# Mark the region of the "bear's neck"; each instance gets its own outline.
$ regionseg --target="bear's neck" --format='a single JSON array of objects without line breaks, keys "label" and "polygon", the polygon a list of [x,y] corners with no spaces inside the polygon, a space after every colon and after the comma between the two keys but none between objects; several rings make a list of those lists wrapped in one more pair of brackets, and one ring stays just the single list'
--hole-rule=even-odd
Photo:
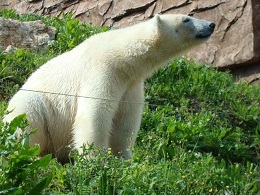
[{"label": "bear's neck", "polygon": [[[128,48],[124,60],[121,64],[122,64],[122,69],[120,68],[125,74],[125,76],[129,78],[129,82],[131,80],[133,81],[144,80],[151,76],[156,71],[160,68],[167,65],[169,63],[176,57],[181,54],[180,53],[179,51],[173,51],[173,50],[162,43],[156,40],[146,40],[148,41],[143,40],[143,42],[138,42],[134,44],[133,43],[133,47]],[[134,47],[137,46],[139,47]]]},{"label": "bear's neck", "polygon": [[[155,29],[153,30],[150,29],[150,24],[148,28],[142,28],[142,31],[140,31],[140,28],[135,29],[133,28],[129,29],[129,33],[124,31],[125,35],[123,39],[123,43],[121,46],[121,42],[116,45],[120,46],[118,52],[124,51],[124,56],[122,59],[122,71],[125,72],[125,76],[129,76],[129,80],[144,80],[151,76],[155,71],[171,62],[173,59],[179,56],[184,52],[184,48],[179,44],[177,48],[172,46],[174,43],[166,36]],[[135,40],[131,39],[132,36],[139,38]]]}]

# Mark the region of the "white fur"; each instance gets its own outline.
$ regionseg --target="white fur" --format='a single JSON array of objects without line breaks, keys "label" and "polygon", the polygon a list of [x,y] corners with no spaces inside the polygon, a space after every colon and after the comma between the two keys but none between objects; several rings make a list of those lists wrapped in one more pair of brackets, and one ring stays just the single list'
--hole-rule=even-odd
[{"label": "white fur", "polygon": [[[38,128],[37,133],[31,137],[31,144],[40,143],[42,154],[53,153],[61,162],[67,158],[69,150],[67,146],[71,143],[78,151],[83,144],[93,144],[98,147],[111,148],[115,156],[120,154],[127,159],[131,157],[130,150],[134,145],[140,125],[143,105],[133,103],[140,102],[144,102],[143,81],[161,66],[166,64],[182,52],[206,40],[204,39],[196,39],[195,34],[209,24],[207,21],[198,20],[190,17],[191,22],[183,24],[184,15],[157,15],[151,20],[129,27],[98,34],[88,39],[70,51],[56,57],[49,61],[32,74],[22,88],[32,90],[80,96],[93,97],[88,98],[19,90],[9,102],[8,110],[12,112],[4,117],[4,121],[9,122],[16,116],[25,112],[31,124],[28,130]],[[120,102],[127,101],[132,103]]]}]

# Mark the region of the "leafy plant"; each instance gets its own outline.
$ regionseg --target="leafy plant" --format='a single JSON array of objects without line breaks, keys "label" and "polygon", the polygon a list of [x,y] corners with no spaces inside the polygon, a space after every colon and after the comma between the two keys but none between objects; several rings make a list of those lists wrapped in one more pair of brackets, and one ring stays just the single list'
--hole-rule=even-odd
[{"label": "leafy plant", "polygon": [[8,100],[12,94],[14,94],[21,86],[30,75],[33,71],[53,56],[54,55],[44,55],[44,51],[36,53],[31,53],[30,51],[21,49],[18,49],[13,52],[8,54],[0,53],[0,99],[3,100]]},{"label": "leafy plant", "polygon": [[43,18],[44,17],[33,14],[28,14],[30,13],[19,15],[16,11],[12,10],[1,10],[0,13],[0,17],[2,17],[10,19],[15,19],[21,21],[29,21],[42,20]]},{"label": "leafy plant", "polygon": [[[3,124],[0,133],[0,174],[0,194],[25,194],[25,192],[28,194],[33,194],[38,193],[48,186],[51,181],[52,177],[52,173],[44,174],[41,175],[41,171],[47,167],[51,160],[51,155],[47,155],[41,158],[36,157],[40,152],[39,146],[29,147],[29,136],[35,132],[33,131],[29,133],[25,131],[25,127],[27,126],[27,122],[24,115],[20,115],[13,120],[9,125]],[[18,131],[20,131],[20,135],[18,135]],[[39,174],[41,176],[39,179]]]},{"label": "leafy plant", "polygon": [[168,155],[172,156],[170,153],[171,143],[177,143],[189,150],[204,152],[210,152],[221,159],[236,162],[244,162],[248,161],[257,162],[260,160],[259,154],[260,150],[259,139],[260,109],[259,110],[260,88],[247,85],[248,84],[233,84],[231,76],[227,73],[222,73],[205,66],[199,66],[189,61],[183,59],[179,59],[166,68],[161,70],[157,75],[149,80],[147,84],[147,99],[150,103],[146,109],[143,122],[143,129],[150,132],[150,127],[157,127],[153,130],[161,135],[165,139],[164,144],[160,143],[160,148],[165,150]]}]

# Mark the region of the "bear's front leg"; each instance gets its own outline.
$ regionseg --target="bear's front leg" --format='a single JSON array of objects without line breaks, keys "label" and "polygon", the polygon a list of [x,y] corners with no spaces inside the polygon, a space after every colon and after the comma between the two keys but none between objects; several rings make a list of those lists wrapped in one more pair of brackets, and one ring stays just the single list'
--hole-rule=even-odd
[{"label": "bear's front leg", "polygon": [[109,139],[111,131],[112,125],[112,121],[118,106],[118,101],[113,101],[98,99],[94,99],[78,98],[78,107],[73,128],[73,136],[74,146],[81,154],[83,145],[93,145],[99,148],[109,148]]},{"label": "bear's front leg", "polygon": [[110,137],[109,147],[111,147],[113,154],[117,156],[121,156],[126,159],[130,159],[132,155],[130,150],[134,147],[135,141],[140,127],[143,110],[144,104],[144,97],[143,82],[141,82],[128,89],[124,95],[122,101],[119,105],[118,111],[115,116],[113,120],[113,124],[111,138]]}]

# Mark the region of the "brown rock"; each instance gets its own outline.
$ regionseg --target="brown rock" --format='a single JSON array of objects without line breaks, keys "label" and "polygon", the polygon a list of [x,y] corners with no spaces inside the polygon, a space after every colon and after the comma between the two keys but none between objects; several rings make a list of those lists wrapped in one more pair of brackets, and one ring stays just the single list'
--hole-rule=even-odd
[{"label": "brown rock", "polygon": [[147,10],[146,8],[145,14],[145,18],[149,18],[153,16],[155,10],[156,4],[156,2],[154,2],[150,7],[149,6]]},{"label": "brown rock", "polygon": [[41,1],[34,2],[22,1],[22,2],[15,4],[13,8],[14,9],[19,13],[21,14],[26,13],[38,13],[43,7],[43,2]]},{"label": "brown rock", "polygon": [[53,27],[49,27],[45,25],[42,21],[20,22],[16,20],[6,19],[0,17],[0,47],[4,50],[11,47],[26,48],[27,48],[31,50],[38,50],[43,48],[47,46],[49,41],[53,39],[54,39],[56,31]]},{"label": "brown rock", "polygon": [[247,66],[240,66],[236,68],[231,70],[231,72],[233,75],[235,79],[235,81],[239,81],[246,82],[254,84],[260,84],[260,74],[259,63],[257,64],[251,64],[249,69]]},{"label": "brown rock", "polygon": [[103,1],[99,1],[98,6],[98,13],[102,16],[104,16],[108,11],[112,3],[112,0],[101,0]]},{"label": "brown rock", "polygon": [[143,1],[137,0],[129,0],[125,1],[119,0],[114,0],[113,3],[113,5],[111,9],[111,12],[109,12],[108,17],[110,17],[115,21],[117,21],[132,14],[140,12],[143,14],[144,11],[145,13],[146,8],[153,4],[156,1],[154,0],[141,0]]}]

